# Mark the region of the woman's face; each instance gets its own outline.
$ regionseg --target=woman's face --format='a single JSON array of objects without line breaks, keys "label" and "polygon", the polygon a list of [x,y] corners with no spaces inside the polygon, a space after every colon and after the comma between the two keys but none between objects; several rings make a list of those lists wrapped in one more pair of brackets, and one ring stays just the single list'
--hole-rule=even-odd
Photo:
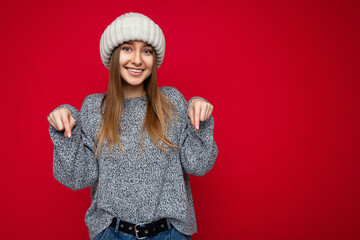
[{"label": "woman's face", "polygon": [[120,68],[120,72],[121,78],[126,82],[123,84],[127,84],[135,86],[142,84],[144,80],[145,80],[151,75],[153,66],[153,61],[154,61],[152,53],[154,51],[152,47],[146,43],[142,41],[128,41],[120,45],[120,52],[119,56]]}]

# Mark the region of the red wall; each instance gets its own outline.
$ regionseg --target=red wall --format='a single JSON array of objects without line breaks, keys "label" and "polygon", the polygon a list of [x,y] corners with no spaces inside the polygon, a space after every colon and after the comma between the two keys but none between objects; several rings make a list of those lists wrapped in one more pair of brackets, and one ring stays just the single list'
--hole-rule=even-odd
[{"label": "red wall", "polygon": [[58,183],[52,176],[52,161],[53,145],[49,136],[46,116],[58,105],[67,103],[79,108],[86,95],[106,91],[108,72],[101,62],[99,54],[99,39],[106,26],[118,16],[126,12],[140,12],[150,17],[163,29],[166,40],[165,60],[159,71],[159,86],[176,86],[188,100],[194,96],[202,96],[214,105],[215,137],[219,150],[218,159],[213,169],[203,177],[191,176],[198,228],[192,239],[294,240],[301,239],[360,239],[360,185],[360,127],[359,98],[360,82],[360,1],[188,1],[178,2],[168,1],[73,1],[50,3],[46,1],[9,1],[0,4],[1,44],[0,76],[1,132],[0,217],[1,239],[85,239],[89,239],[84,217],[90,202],[90,188],[75,192]]}]

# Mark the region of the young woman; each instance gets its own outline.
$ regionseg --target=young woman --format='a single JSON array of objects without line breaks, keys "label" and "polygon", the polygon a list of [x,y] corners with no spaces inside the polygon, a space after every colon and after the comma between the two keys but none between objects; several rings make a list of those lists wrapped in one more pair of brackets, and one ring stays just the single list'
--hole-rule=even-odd
[{"label": "young woman", "polygon": [[126,13],[113,21],[105,30],[100,41],[100,50],[102,62],[109,71],[109,82],[107,92],[88,95],[83,101],[80,112],[69,104],[60,105],[48,115],[49,133],[54,144],[53,173],[56,180],[74,190],[78,190],[91,187],[91,205],[86,213],[85,218],[91,240],[118,239],[191,239],[190,235],[197,232],[197,228],[190,184],[189,175],[202,176],[212,169],[218,153],[218,149],[213,137],[214,128],[213,107],[208,101],[200,97],[193,97],[187,102],[182,94],[175,87],[157,87],[157,70],[163,61],[165,50],[165,39],[162,31],[150,18],[138,13]]}]

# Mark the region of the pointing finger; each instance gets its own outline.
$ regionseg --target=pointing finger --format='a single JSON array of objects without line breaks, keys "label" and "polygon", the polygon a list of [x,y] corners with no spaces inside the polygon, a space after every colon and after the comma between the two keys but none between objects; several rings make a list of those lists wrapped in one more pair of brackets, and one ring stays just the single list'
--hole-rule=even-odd
[{"label": "pointing finger", "polygon": [[194,117],[194,109],[195,108],[191,107],[189,109],[189,115],[191,122],[191,123],[195,128]]},{"label": "pointing finger", "polygon": [[69,118],[71,116],[67,115],[62,118],[65,129],[64,136],[70,138],[71,136],[71,132]]},{"label": "pointing finger", "polygon": [[195,120],[196,128],[198,131],[199,127],[199,120],[201,111],[200,104],[197,104],[193,107],[195,107]]}]

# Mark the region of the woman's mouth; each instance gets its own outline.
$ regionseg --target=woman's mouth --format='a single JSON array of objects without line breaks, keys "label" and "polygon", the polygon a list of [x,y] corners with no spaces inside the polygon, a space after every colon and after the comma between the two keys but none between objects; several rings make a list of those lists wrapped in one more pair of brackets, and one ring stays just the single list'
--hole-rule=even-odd
[{"label": "woman's mouth", "polygon": [[144,70],[142,69],[127,68],[126,68],[129,73],[134,76],[140,76]]}]

